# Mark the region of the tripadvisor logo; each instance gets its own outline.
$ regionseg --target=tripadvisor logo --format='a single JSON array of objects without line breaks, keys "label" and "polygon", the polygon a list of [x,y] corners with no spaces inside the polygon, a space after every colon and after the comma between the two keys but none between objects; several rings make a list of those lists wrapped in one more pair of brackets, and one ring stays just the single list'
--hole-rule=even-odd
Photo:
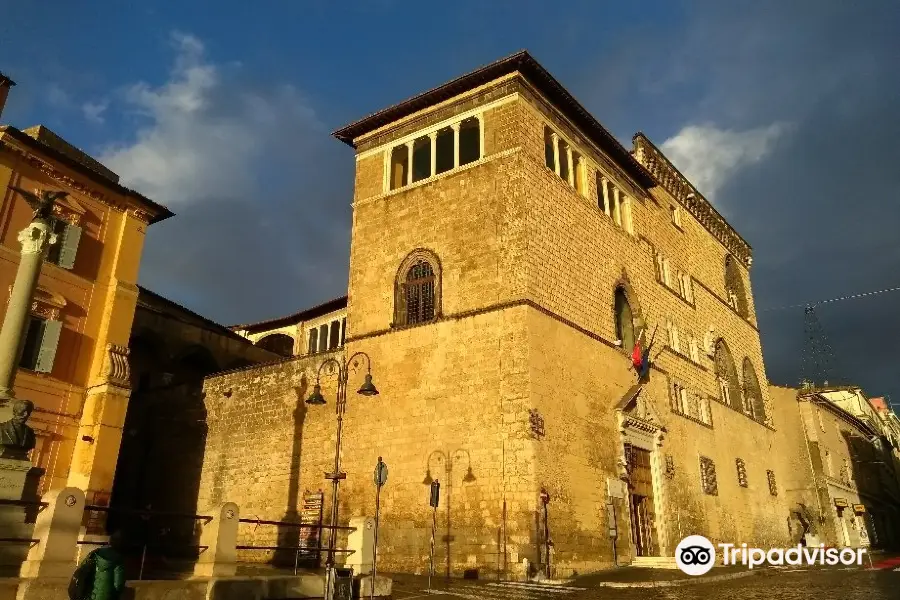
[{"label": "tripadvisor logo", "polygon": [[[818,547],[805,547],[801,545],[789,548],[774,548],[767,551],[759,548],[749,548],[747,544],[718,544],[722,557],[723,566],[742,565],[750,569],[764,565],[780,566],[785,565],[812,565],[835,566],[839,564],[850,566],[861,566],[866,549],[862,548],[825,548],[823,543]],[[716,561],[716,548],[705,536],[693,535],[685,538],[676,546],[675,557],[677,566],[686,574],[694,576],[703,575],[712,569]]]},{"label": "tripadvisor logo", "polygon": [[711,570],[715,563],[715,549],[712,543],[708,539],[703,536],[697,535],[692,535],[683,539],[676,548],[675,557],[677,566],[685,573],[689,575],[696,576],[702,575]]}]

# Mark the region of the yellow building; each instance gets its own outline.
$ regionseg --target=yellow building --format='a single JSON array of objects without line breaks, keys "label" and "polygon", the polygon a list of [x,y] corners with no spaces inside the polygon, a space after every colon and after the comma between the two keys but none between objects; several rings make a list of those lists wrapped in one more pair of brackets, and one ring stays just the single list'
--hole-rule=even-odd
[{"label": "yellow building", "polygon": [[[166,208],[119,184],[117,175],[43,126],[23,130],[0,125],[0,288],[8,299],[19,262],[20,243],[16,234],[30,223],[33,210],[11,186],[26,190],[61,190],[69,193],[54,209],[54,232],[59,236],[43,264],[26,335],[25,349],[15,380],[15,397],[34,401],[36,408],[29,423],[37,433],[37,445],[30,456],[34,465],[43,471],[38,492],[69,484],[87,491],[89,503],[106,503],[111,489],[130,390],[127,350],[138,293],[138,272],[147,226],[173,215]],[[0,100],[4,100],[12,81],[0,75]],[[8,416],[8,406],[0,411]]]},{"label": "yellow building", "polygon": [[[381,496],[380,556],[386,570],[421,571],[427,568],[432,514],[425,482],[439,478],[444,490],[437,518],[438,571],[523,574],[523,561],[552,566],[558,577],[629,562],[671,563],[675,546],[686,534],[704,534],[713,541],[778,546],[789,540],[782,468],[765,371],[749,276],[751,247],[642,133],[627,150],[529,54],[519,52],[336,131],[335,136],[355,149],[355,172],[345,347],[209,378],[205,387],[208,433],[199,505],[234,500],[248,513],[272,519],[297,513],[300,491],[322,488],[334,445],[333,407],[304,406],[303,400],[320,377],[324,396],[334,403],[335,377],[319,367],[326,358],[368,354],[379,397],[355,396],[367,367],[364,359],[350,375],[343,428],[340,521],[374,512],[372,470],[379,455],[390,465],[390,479]],[[650,380],[639,383],[631,358],[635,341],[656,332]],[[267,541],[261,529],[243,534],[253,544]]]}]

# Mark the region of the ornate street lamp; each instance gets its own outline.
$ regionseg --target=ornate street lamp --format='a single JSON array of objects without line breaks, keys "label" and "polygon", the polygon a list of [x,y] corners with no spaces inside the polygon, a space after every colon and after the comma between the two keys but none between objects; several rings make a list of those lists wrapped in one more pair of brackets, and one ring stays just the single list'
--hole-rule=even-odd
[{"label": "ornate street lamp", "polygon": [[334,471],[324,476],[332,481],[332,505],[330,522],[331,526],[326,564],[325,599],[331,600],[333,596],[333,589],[335,581],[335,560],[336,530],[338,523],[339,482],[346,478],[346,474],[341,472],[340,465],[340,457],[343,419],[346,403],[346,396],[350,367],[357,368],[356,358],[365,358],[367,369],[364,383],[356,393],[365,396],[376,396],[379,392],[372,382],[370,357],[365,352],[356,352],[348,359],[341,357],[340,361],[333,357],[325,360],[318,369],[313,391],[305,403],[312,405],[323,405],[327,402],[321,392],[320,379],[324,367],[329,364],[332,373],[336,369],[338,382],[336,404],[337,430],[334,464]]}]

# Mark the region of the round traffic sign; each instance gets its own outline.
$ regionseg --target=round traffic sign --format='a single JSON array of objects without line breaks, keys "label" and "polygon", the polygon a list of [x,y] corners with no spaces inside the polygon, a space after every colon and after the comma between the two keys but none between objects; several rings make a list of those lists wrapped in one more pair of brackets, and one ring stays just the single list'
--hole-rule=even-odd
[{"label": "round traffic sign", "polygon": [[381,487],[386,483],[388,475],[388,468],[386,464],[382,460],[380,456],[376,465],[374,473],[374,481],[377,487]]}]

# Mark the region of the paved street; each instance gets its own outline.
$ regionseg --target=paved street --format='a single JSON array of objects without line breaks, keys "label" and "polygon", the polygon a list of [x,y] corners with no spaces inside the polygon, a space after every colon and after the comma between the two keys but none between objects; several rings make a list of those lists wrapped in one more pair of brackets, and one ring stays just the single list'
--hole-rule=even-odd
[{"label": "paved street", "polygon": [[461,598],[468,600],[587,600],[594,599],[649,600],[731,600],[739,596],[743,600],[838,600],[896,600],[900,586],[900,571],[886,570],[832,569],[795,569],[791,568],[757,574],[726,581],[658,588],[613,588],[576,581],[567,585],[548,585],[524,583],[452,580],[448,583],[442,579],[434,580],[431,593],[421,588],[418,581],[402,581],[395,584],[394,595],[395,600],[453,600]]}]

